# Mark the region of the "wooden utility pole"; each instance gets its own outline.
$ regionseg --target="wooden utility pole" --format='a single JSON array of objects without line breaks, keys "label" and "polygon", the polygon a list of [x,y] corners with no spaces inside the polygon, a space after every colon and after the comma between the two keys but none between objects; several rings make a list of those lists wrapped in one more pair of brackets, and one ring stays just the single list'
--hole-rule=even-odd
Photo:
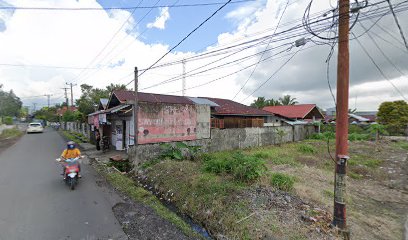
[{"label": "wooden utility pole", "polygon": [[50,106],[50,97],[54,95],[51,94],[44,94],[46,95],[43,95],[47,97],[48,109]]},{"label": "wooden utility pole", "polygon": [[134,74],[134,95],[135,95],[133,111],[134,121],[134,146],[136,147],[138,143],[138,69],[139,68],[135,67]]},{"label": "wooden utility pole", "polygon": [[334,214],[333,225],[338,227],[345,240],[350,238],[350,234],[347,228],[346,213],[346,175],[348,155],[348,111],[349,89],[349,22],[350,0],[339,0],[339,21],[338,54],[337,82],[336,127],[336,161],[335,176],[334,199]]},{"label": "wooden utility pole", "polygon": [[65,94],[64,93],[65,96],[67,108],[69,105],[67,91],[69,88],[61,88],[63,89]]},{"label": "wooden utility pole", "polygon": [[76,86],[77,84],[70,83],[66,83],[66,85],[70,85],[71,95],[71,106],[74,106],[73,97],[73,86]]}]

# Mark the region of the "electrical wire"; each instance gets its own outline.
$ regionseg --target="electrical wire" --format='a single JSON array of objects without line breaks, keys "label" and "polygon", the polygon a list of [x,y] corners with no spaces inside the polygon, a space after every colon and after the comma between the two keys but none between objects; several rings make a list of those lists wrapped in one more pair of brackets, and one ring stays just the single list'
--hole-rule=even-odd
[{"label": "electrical wire", "polygon": [[[167,7],[170,8],[193,7],[198,7],[209,6],[222,5],[225,3],[223,2],[215,2],[213,3],[201,3],[191,4],[169,5],[147,6],[125,7],[112,7],[100,8],[84,7],[80,8],[64,7],[28,7],[4,6],[0,6],[0,10],[36,10],[57,11],[93,11],[120,10],[124,10],[147,9],[152,9],[163,8]],[[253,2],[257,0],[237,0],[235,1],[231,1],[231,4],[235,4],[249,2]]]},{"label": "electrical wire", "polygon": [[[236,93],[232,99],[233,101],[237,96],[240,92],[241,92],[253,75],[257,68],[264,55],[265,52],[263,52],[254,68],[253,69],[251,73],[245,82],[241,87],[237,93]],[[276,27],[272,35],[274,35],[276,32],[285,13],[289,3],[289,0],[287,0],[285,7],[279,19]],[[265,51],[269,46],[273,38],[270,38],[270,39],[266,47],[265,46]]]},{"label": "electrical wire", "polygon": [[[229,0],[225,3],[201,23],[187,35],[180,41],[162,56],[149,67],[140,74],[139,77],[149,70],[166,56],[176,48],[182,43],[190,36],[200,28],[213,17],[221,10],[231,2],[233,0]],[[135,81],[133,80],[129,83],[125,85],[128,86],[131,82]]]},{"label": "electrical wire", "polygon": [[[404,95],[392,82],[385,74],[381,69],[379,66],[372,57],[363,45],[357,37],[356,39],[355,39],[360,46],[371,61],[372,62],[383,77],[385,79],[389,82],[392,86],[401,96],[405,101],[408,101],[405,97]],[[353,33],[352,31],[352,35],[356,35]]]},{"label": "electrical wire", "polygon": [[401,37],[402,38],[406,48],[408,51],[408,44],[403,32],[403,31],[400,25],[397,17],[395,13],[392,5],[390,0],[387,0],[388,4],[394,18],[396,24],[399,30]]}]

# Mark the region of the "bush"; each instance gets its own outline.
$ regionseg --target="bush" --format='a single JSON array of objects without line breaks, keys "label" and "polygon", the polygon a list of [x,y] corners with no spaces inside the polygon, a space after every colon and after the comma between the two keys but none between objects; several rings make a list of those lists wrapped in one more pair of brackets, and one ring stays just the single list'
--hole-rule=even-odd
[{"label": "bush", "polygon": [[203,166],[203,171],[218,174],[224,173],[233,175],[235,179],[242,181],[251,181],[255,180],[264,175],[267,169],[265,165],[263,160],[257,157],[253,156],[246,155],[240,152],[232,154],[229,158],[210,158],[205,160]]},{"label": "bush", "polygon": [[161,152],[160,158],[163,159],[179,160],[180,161],[184,159],[186,157],[190,159],[194,159],[198,156],[198,152],[201,150],[201,146],[189,146],[186,144],[182,142],[178,142],[174,145],[167,143],[161,144],[162,154]]},{"label": "bush", "polygon": [[310,145],[306,144],[302,144],[298,145],[298,150],[303,153],[316,153],[317,151],[318,150],[314,147]]},{"label": "bush", "polygon": [[1,133],[0,138],[10,138],[18,136],[22,134],[22,132],[16,128],[10,128],[12,129],[7,129],[3,130],[2,135]]},{"label": "bush", "polygon": [[349,126],[348,133],[351,134],[355,133],[360,134],[366,133],[365,132],[365,130],[361,127],[357,125],[353,124],[350,124]]},{"label": "bush", "polygon": [[294,177],[281,173],[272,173],[270,180],[272,186],[284,191],[289,191],[293,189],[293,184],[294,186],[295,181]]},{"label": "bush", "polygon": [[351,133],[350,135],[349,133],[348,140],[353,141],[359,141],[368,140],[370,138],[369,134],[363,134],[355,133]]},{"label": "bush", "polygon": [[4,117],[4,124],[9,125],[13,125],[13,118],[11,117]]}]

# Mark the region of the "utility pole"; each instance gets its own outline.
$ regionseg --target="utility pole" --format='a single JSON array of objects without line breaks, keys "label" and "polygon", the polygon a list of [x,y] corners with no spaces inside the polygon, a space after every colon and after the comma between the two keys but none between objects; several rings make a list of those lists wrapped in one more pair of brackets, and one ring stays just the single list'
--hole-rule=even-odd
[{"label": "utility pole", "polygon": [[47,97],[48,107],[49,109],[50,105],[50,97],[54,95],[51,94],[45,94],[43,95]]},{"label": "utility pole", "polygon": [[33,103],[33,112],[37,111],[36,110],[36,107],[37,103]]},{"label": "utility pole", "polygon": [[134,74],[134,96],[135,94],[134,103],[133,111],[134,121],[134,146],[137,147],[138,143],[138,69],[139,68],[135,67]]},{"label": "utility pole", "polygon": [[65,92],[65,96],[67,107],[69,106],[68,102],[68,98],[67,91],[69,88],[62,88]]},{"label": "utility pole", "polygon": [[183,70],[182,85],[182,96],[185,96],[186,84],[186,66],[185,68],[186,63],[185,59],[182,60]]},{"label": "utility pole", "polygon": [[349,89],[349,22],[350,0],[339,0],[339,18],[338,57],[337,82],[336,127],[336,160],[335,175],[334,198],[334,214],[333,225],[339,228],[340,233],[343,235],[344,239],[350,239],[350,233],[347,228],[346,213],[346,178],[347,162],[349,158],[348,153],[348,111]]},{"label": "utility pole", "polygon": [[71,106],[74,106],[73,97],[73,87],[78,85],[76,84],[70,83],[66,83],[66,85],[70,85],[71,95]]}]

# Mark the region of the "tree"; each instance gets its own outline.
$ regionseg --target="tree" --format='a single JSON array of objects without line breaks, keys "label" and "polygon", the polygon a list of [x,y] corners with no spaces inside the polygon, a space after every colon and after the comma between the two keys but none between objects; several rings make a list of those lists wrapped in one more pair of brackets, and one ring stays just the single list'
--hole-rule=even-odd
[{"label": "tree", "polygon": [[380,106],[377,115],[379,123],[386,125],[387,130],[391,134],[404,134],[404,132],[407,127],[408,123],[408,103],[402,100],[398,101],[390,102],[383,102]]},{"label": "tree", "polygon": [[296,98],[291,98],[291,96],[290,95],[286,95],[280,98],[279,99],[280,103],[283,105],[294,105],[299,102],[296,101]]},{"label": "tree", "polygon": [[22,106],[22,103],[20,99],[14,93],[12,89],[11,91],[7,92],[2,89],[3,85],[0,84],[0,116],[6,116],[19,117],[20,115],[20,110]]},{"label": "tree", "polygon": [[79,87],[81,87],[81,92],[82,92],[81,96],[76,102],[79,111],[85,116],[95,111],[95,107],[98,105],[101,98],[108,98],[111,92],[115,90],[126,90],[126,86],[122,84],[111,84],[104,89],[94,88],[93,86],[85,84],[83,84]]},{"label": "tree", "polygon": [[33,114],[36,119],[40,119],[51,122],[58,122],[59,120],[57,113],[57,108],[55,107],[44,107],[39,110],[33,113]]},{"label": "tree", "polygon": [[272,99],[274,98],[269,99],[265,99],[265,97],[258,97],[251,105],[252,107],[261,108],[265,107],[266,106],[277,106],[282,104],[277,100]]}]

